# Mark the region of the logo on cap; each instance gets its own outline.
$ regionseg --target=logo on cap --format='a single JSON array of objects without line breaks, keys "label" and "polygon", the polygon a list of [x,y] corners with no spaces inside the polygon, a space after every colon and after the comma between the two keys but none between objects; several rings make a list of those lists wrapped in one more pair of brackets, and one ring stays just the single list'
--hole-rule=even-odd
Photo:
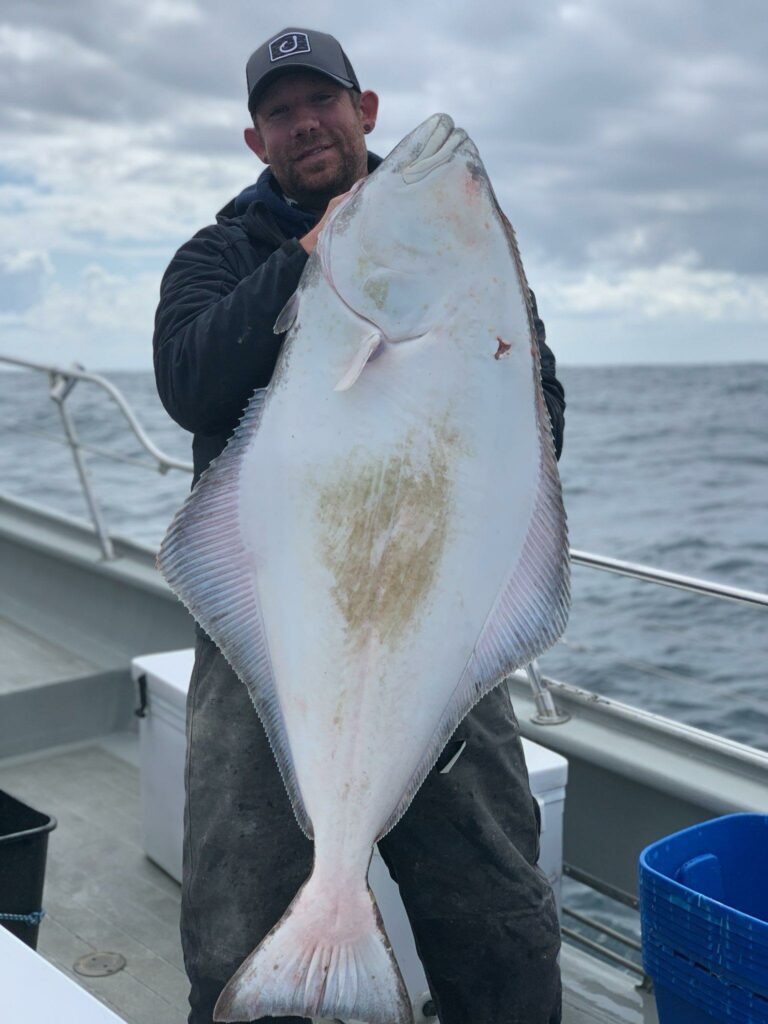
[{"label": "logo on cap", "polygon": [[291,32],[285,33],[269,42],[270,61],[274,62],[289,56],[298,54],[311,52],[311,48],[309,42],[307,34],[302,32]]}]

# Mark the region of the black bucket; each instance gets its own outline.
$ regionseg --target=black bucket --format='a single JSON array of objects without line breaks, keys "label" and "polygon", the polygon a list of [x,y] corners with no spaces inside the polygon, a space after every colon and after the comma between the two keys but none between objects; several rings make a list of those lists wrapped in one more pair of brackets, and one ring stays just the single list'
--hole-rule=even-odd
[{"label": "black bucket", "polygon": [[40,919],[42,915],[42,898],[48,840],[48,833],[56,827],[56,819],[33,809],[0,789],[0,923],[30,947],[36,949]]}]

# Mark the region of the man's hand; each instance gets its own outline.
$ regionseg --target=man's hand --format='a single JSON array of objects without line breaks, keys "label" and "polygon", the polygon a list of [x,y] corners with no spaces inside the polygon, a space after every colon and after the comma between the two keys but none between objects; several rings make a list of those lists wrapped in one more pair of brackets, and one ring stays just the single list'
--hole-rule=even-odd
[{"label": "man's hand", "polygon": [[298,240],[300,244],[308,254],[311,254],[315,247],[320,233],[336,206],[350,195],[351,190],[331,199],[322,218],[309,233]]}]

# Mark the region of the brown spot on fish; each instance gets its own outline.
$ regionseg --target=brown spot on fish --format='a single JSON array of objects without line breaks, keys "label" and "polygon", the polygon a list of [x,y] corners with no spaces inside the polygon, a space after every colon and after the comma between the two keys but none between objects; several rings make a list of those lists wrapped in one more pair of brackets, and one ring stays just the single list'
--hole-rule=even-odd
[{"label": "brown spot on fish", "polygon": [[464,190],[466,198],[471,202],[475,201],[479,197],[480,191],[480,183],[477,177],[471,173],[464,179]]},{"label": "brown spot on fish", "polygon": [[382,275],[375,277],[370,277],[366,279],[363,290],[377,308],[383,309],[386,303],[389,289],[389,279]]},{"label": "brown spot on fish", "polygon": [[511,343],[507,343],[502,340],[498,335],[496,339],[498,343],[498,348],[494,356],[495,359],[498,360],[508,353],[512,346]]},{"label": "brown spot on fish", "polygon": [[451,462],[461,450],[459,433],[444,422],[436,429],[428,423],[409,432],[386,459],[366,462],[352,454],[335,480],[319,485],[318,515],[324,526],[322,558],[335,580],[331,592],[345,621],[349,644],[358,650],[375,635],[379,643],[395,646],[403,633],[415,625],[432,589],[447,535],[451,505]]}]

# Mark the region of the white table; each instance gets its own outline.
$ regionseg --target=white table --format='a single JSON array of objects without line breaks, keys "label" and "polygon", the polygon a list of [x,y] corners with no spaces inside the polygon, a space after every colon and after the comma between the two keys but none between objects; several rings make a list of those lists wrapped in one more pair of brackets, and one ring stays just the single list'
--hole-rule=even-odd
[{"label": "white table", "polygon": [[3,1024],[40,1024],[51,1022],[58,1024],[125,1024],[124,1020],[4,928],[0,926],[0,1014]]}]

